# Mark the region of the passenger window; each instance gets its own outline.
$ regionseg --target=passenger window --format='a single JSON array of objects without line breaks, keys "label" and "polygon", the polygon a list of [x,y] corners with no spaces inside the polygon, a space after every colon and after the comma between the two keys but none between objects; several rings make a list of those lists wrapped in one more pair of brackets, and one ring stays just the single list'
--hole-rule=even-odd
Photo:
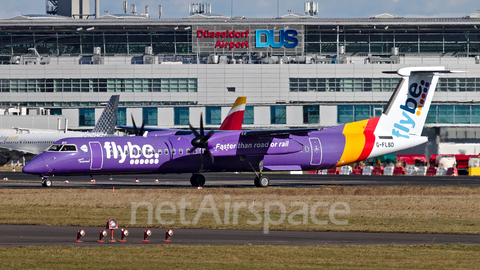
[{"label": "passenger window", "polygon": [[182,155],[183,153],[183,149],[179,149],[179,154]]},{"label": "passenger window", "polygon": [[158,149],[158,154],[161,155],[162,155],[162,150],[160,149]]},{"label": "passenger window", "polygon": [[168,149],[165,149],[164,151],[165,155],[168,155],[169,152]]},{"label": "passenger window", "polygon": [[175,155],[176,154],[176,150],[174,149],[172,149],[172,155]]}]

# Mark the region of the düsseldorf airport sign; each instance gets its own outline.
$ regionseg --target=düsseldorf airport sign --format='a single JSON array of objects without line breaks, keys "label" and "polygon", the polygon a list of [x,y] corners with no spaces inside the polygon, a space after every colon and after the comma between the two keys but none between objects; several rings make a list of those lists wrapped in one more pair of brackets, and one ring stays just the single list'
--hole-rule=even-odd
[{"label": "d\u00fcsseldorf airport sign", "polygon": [[[231,50],[235,48],[242,49],[250,48],[249,38],[250,36],[250,30],[248,29],[244,31],[228,30],[221,31],[203,30],[198,29],[196,33],[196,38],[201,39],[211,39],[215,40],[214,48],[225,48]],[[297,30],[293,29],[281,30],[278,31],[278,42],[275,41],[275,30],[256,29],[255,32],[255,48],[265,48],[269,47],[274,48],[295,48],[299,43]]]}]

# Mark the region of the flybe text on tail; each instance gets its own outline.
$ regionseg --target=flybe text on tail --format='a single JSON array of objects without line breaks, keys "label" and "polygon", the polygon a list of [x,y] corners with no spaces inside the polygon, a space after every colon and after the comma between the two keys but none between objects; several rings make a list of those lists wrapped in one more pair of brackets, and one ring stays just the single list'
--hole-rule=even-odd
[{"label": "flybe text on tail", "polygon": [[[422,114],[422,110],[429,92],[430,82],[423,80],[418,82],[414,82],[409,85],[408,92],[408,97],[405,101],[405,104],[401,104],[400,107],[402,113],[402,117],[400,118],[399,122],[394,123],[392,131],[392,135],[398,137],[409,138],[409,134],[411,129],[415,128],[416,124],[416,119]],[[428,114],[428,111],[423,112]]]}]

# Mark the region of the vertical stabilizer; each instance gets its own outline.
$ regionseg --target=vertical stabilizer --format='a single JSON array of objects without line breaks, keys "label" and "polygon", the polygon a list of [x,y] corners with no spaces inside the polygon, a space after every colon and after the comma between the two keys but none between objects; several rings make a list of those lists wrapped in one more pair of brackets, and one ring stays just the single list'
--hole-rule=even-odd
[{"label": "vertical stabilizer", "polygon": [[246,103],[246,97],[238,97],[235,102],[231,109],[222,123],[219,129],[220,130],[241,130],[243,122]]},{"label": "vertical stabilizer", "polygon": [[395,72],[383,72],[386,73],[396,73],[402,77],[394,93],[390,99],[379,121],[374,133],[380,136],[393,136],[393,138],[403,138],[408,139],[412,136],[420,136],[422,132],[433,97],[434,92],[439,78],[439,74],[444,73],[451,73],[456,71],[445,70],[445,67],[410,67],[406,68],[402,68]]},{"label": "vertical stabilizer", "polygon": [[119,101],[119,95],[112,95],[108,103],[104,109],[94,128],[92,129],[91,133],[112,134],[114,134],[116,123],[117,114]]}]

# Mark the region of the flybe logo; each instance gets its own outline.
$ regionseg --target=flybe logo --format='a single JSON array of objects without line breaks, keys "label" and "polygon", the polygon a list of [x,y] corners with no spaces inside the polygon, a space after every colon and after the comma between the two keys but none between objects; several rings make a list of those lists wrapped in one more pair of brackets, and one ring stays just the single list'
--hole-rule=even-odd
[{"label": "flybe logo", "polygon": [[399,122],[394,124],[394,128],[392,130],[392,135],[398,137],[409,138],[409,133],[411,129],[415,128],[416,123],[415,118],[421,115],[428,94],[430,83],[423,80],[421,80],[420,83],[413,83],[409,85],[408,91],[409,97],[406,99],[405,104],[400,105],[400,109],[403,110],[402,113],[403,118]]},{"label": "flybe logo", "polygon": [[[273,48],[280,48],[284,46],[287,48],[295,48],[299,42],[297,37],[298,33],[296,29],[290,29],[286,30],[279,30],[279,42],[275,44],[274,35],[274,30],[256,30],[256,44],[255,42],[257,48],[262,48],[270,46]],[[262,36],[265,37],[265,42],[262,42]]]},{"label": "flybe logo", "polygon": [[147,144],[141,146],[127,142],[127,145],[118,145],[113,141],[111,142],[105,142],[103,147],[106,151],[106,159],[111,159],[112,158],[116,160],[121,164],[125,162],[126,158],[129,157],[130,159],[130,164],[134,165],[139,164],[159,164],[159,154],[155,152],[154,146]]}]

